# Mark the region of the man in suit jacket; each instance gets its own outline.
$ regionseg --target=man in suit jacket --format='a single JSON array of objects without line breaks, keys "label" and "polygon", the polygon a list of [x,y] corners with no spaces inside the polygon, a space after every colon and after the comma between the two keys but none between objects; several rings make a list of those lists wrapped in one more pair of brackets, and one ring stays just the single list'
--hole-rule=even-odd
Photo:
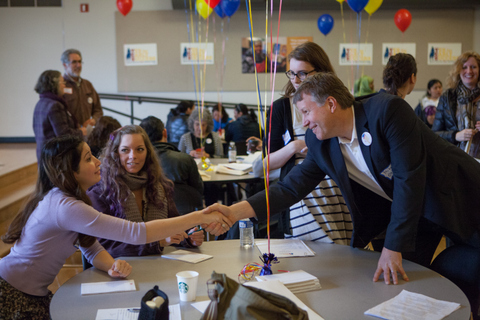
[{"label": "man in suit jacket", "polygon": [[[440,138],[418,119],[411,107],[402,98],[384,93],[377,93],[356,101],[343,84],[334,74],[318,73],[306,79],[296,91],[293,102],[303,115],[303,125],[310,127],[306,134],[308,153],[303,163],[295,167],[283,180],[270,188],[270,212],[278,212],[306,196],[327,173],[339,186],[351,212],[354,228],[352,246],[363,247],[381,233],[386,230],[382,252],[374,278],[375,282],[383,272],[385,281],[389,284],[391,274],[394,284],[398,283],[397,272],[401,274],[404,280],[408,278],[402,266],[402,253],[417,262],[428,266],[442,234],[446,235],[456,243],[473,247],[476,256],[480,256],[480,164],[461,150]],[[215,205],[208,210],[218,210],[235,220],[248,217],[266,218],[265,194],[260,193],[230,207]]]}]

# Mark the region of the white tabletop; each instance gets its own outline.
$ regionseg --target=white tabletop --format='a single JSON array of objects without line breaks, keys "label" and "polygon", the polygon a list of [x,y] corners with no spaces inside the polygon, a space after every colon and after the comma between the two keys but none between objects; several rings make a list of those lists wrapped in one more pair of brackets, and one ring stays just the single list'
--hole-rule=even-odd
[{"label": "white tabletop", "polygon": [[[451,282],[428,269],[408,261],[402,262],[410,280],[409,282],[400,281],[399,285],[386,285],[382,282],[371,282],[380,253],[351,248],[347,246],[306,242],[309,247],[317,253],[314,257],[283,258],[272,267],[274,273],[278,270],[303,270],[319,278],[322,290],[298,294],[299,299],[326,319],[377,319],[362,314],[368,309],[395,296],[404,290],[423,294],[436,299],[460,303],[462,307],[444,319],[470,319],[470,305],[465,295]],[[179,300],[175,274],[180,271],[191,269],[200,273],[197,291],[197,301],[208,300],[206,281],[210,278],[211,272],[224,273],[231,278],[237,280],[239,273],[246,263],[255,262],[260,263],[259,252],[256,247],[249,249],[240,249],[239,240],[223,240],[225,241],[206,242],[199,248],[190,250],[211,255],[215,258],[196,264],[192,264],[163,258],[156,256],[126,258],[133,267],[132,274],[127,278],[135,280],[137,291],[130,292],[81,296],[80,285],[86,282],[113,281],[106,273],[92,268],[77,275],[61,286],[54,296],[51,305],[51,319],[95,319],[98,309],[135,307],[140,305],[141,298],[150,289],[156,285],[168,295],[170,304],[178,304]],[[202,315],[187,302],[181,302],[182,320],[199,319]]]}]

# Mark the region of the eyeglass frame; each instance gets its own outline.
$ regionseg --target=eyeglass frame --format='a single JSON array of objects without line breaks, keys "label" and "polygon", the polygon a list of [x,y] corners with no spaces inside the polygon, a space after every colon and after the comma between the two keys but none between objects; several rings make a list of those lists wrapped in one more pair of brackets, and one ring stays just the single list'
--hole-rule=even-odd
[{"label": "eyeglass frame", "polygon": [[[297,73],[296,73],[291,70],[286,71],[285,73],[288,79],[290,80],[294,80],[296,76],[297,77],[298,77],[300,81],[304,81],[310,73],[318,71],[315,69],[308,72],[300,71]],[[291,79],[288,74],[289,73],[290,73],[290,71],[293,75],[293,77]],[[303,79],[298,75],[303,73],[304,75]]]}]

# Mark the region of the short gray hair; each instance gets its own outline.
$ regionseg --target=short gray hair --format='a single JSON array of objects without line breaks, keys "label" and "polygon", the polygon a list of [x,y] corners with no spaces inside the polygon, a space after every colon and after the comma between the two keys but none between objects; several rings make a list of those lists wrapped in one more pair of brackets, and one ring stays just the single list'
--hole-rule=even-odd
[{"label": "short gray hair", "polygon": [[[203,133],[205,136],[212,132],[214,124],[213,123],[213,118],[211,114],[208,110],[207,108],[203,108],[203,116],[201,120],[207,122],[207,125],[206,132]],[[188,119],[188,127],[191,133],[194,133],[194,124],[195,120],[200,120],[199,118],[199,114],[201,112],[200,108],[195,108],[190,115]]]},{"label": "short gray hair", "polygon": [[64,51],[61,56],[61,62],[64,64],[68,64],[70,62],[69,59],[70,54],[77,54],[82,58],[81,52],[79,50],[75,49],[68,49]]}]

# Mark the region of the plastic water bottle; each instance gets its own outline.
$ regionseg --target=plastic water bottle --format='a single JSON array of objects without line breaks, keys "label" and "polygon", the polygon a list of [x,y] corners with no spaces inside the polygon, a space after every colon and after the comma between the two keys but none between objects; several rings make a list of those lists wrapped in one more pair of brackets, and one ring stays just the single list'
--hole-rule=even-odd
[{"label": "plastic water bottle", "polygon": [[236,162],[236,158],[237,154],[235,142],[231,141],[228,150],[228,155],[229,163],[234,163]]},{"label": "plastic water bottle", "polygon": [[248,218],[246,219],[239,220],[240,242],[240,246],[244,248],[248,248],[253,247],[254,243],[253,223]]}]

